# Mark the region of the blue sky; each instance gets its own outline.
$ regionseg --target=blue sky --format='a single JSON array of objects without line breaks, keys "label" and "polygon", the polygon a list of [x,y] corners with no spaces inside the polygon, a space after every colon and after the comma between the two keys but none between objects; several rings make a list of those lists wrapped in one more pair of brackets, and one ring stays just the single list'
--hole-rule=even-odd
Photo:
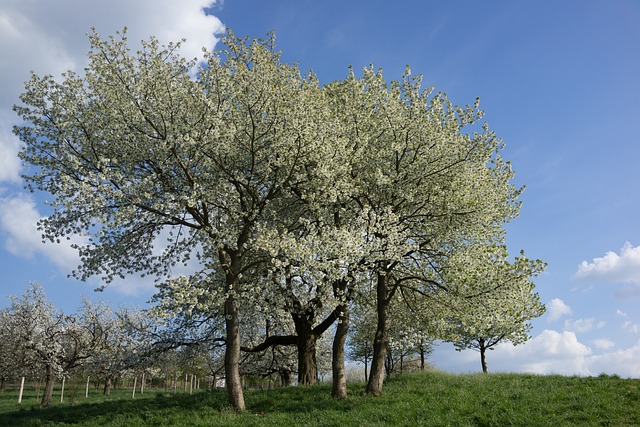
[{"label": "blue sky", "polygon": [[[33,224],[44,214],[43,196],[24,193],[19,177],[18,143],[9,130],[16,119],[11,111],[30,69],[55,75],[69,68],[82,70],[88,46],[85,34],[92,25],[105,36],[127,25],[132,41],[155,35],[164,42],[188,37],[185,56],[196,56],[201,46],[213,47],[215,36],[227,25],[239,35],[259,37],[274,29],[285,61],[298,62],[303,70],[313,69],[323,83],[346,77],[349,64],[356,69],[372,64],[383,69],[387,79],[399,78],[407,63],[438,91],[446,92],[455,103],[466,104],[479,97],[489,125],[508,143],[503,155],[513,163],[517,185],[526,185],[520,217],[508,226],[508,245],[513,255],[523,248],[528,256],[548,261],[548,271],[536,281],[538,290],[549,311],[534,322],[533,337],[526,345],[501,347],[488,355],[489,370],[595,375],[604,372],[640,378],[640,224],[640,169],[636,164],[640,156],[640,3],[634,0],[453,1],[258,1],[227,0],[213,4],[208,0],[115,0],[108,2],[80,0],[4,0],[0,6],[0,195],[0,295],[23,293],[29,280],[39,281],[57,306],[70,312],[79,306],[81,295],[121,304],[143,304],[153,292],[152,282],[135,278],[112,285],[102,295],[91,292],[99,283],[80,283],[66,278],[78,259],[67,246],[42,245]],[[456,353],[447,345],[435,351],[431,361],[441,368],[458,372],[479,371],[479,357],[473,352]],[[8,302],[0,296],[0,307]]]}]

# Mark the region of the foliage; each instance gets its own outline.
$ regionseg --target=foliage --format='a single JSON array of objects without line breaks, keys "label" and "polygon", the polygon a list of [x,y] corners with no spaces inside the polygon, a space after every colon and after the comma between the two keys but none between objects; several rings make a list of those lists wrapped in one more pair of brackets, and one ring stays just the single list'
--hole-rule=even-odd
[{"label": "foliage", "polygon": [[[30,187],[52,193],[54,212],[41,223],[45,236],[51,240],[77,233],[89,234],[88,243],[78,246],[82,263],[74,274],[81,279],[100,273],[106,281],[135,272],[167,276],[174,265],[195,257],[201,265],[197,274],[168,281],[185,303],[206,292],[226,317],[227,373],[230,397],[240,409],[242,404],[238,365],[240,344],[238,321],[238,301],[252,305],[256,294],[250,279],[252,264],[261,258],[254,250],[262,221],[278,214],[269,203],[287,191],[288,182],[303,179],[306,165],[322,163],[326,137],[309,117],[323,116],[314,103],[317,81],[303,78],[295,67],[281,64],[270,40],[247,43],[229,33],[225,39],[226,51],[205,54],[205,63],[192,78],[193,64],[175,54],[176,45],[160,46],[155,38],[143,43],[143,49],[133,56],[129,51],[125,33],[104,42],[95,32],[90,37],[89,67],[83,77],[67,72],[59,84],[51,77],[32,76],[21,99],[25,105],[14,108],[27,124],[15,130],[25,145],[20,157],[38,171],[24,177]],[[166,238],[161,252],[155,250],[156,240],[163,232]]]},{"label": "foliage", "polygon": [[[381,394],[383,378],[383,363],[389,343],[390,313],[402,306],[391,307],[396,293],[403,288],[413,295],[418,308],[431,304],[430,298],[443,293],[444,297],[455,298],[440,278],[441,268],[448,256],[466,245],[502,240],[504,232],[503,224],[516,216],[519,208],[517,200],[520,191],[510,183],[513,173],[510,166],[499,154],[504,145],[486,125],[477,126],[482,114],[477,103],[461,107],[450,102],[444,94],[434,94],[432,89],[423,89],[421,76],[413,76],[408,67],[401,80],[387,81],[381,71],[368,67],[359,78],[352,72],[346,80],[329,86],[351,147],[349,182],[351,186],[346,210],[353,212],[346,217],[359,219],[367,250],[359,264],[367,266],[375,289],[364,294],[371,296],[376,306],[377,327],[374,338],[372,372],[368,390],[375,395]],[[400,308],[400,313],[393,313],[399,321],[406,310]]]},{"label": "foliage", "polygon": [[104,393],[109,395],[111,386],[115,380],[127,374],[148,368],[158,357],[158,353],[152,352],[150,339],[153,326],[148,317],[142,310],[123,308],[115,312],[109,307],[101,304],[99,315],[92,316],[90,325],[99,333],[100,341],[100,346],[93,349],[90,359],[85,363],[84,372],[98,378],[105,383]]},{"label": "foliage", "polygon": [[480,351],[483,372],[488,370],[484,352],[493,348],[501,342],[509,342],[516,346],[527,341],[531,327],[529,321],[544,314],[545,306],[540,301],[539,295],[534,292],[535,286],[532,280],[546,269],[546,264],[539,260],[528,260],[523,253],[512,262],[507,261],[507,248],[498,246],[475,246],[457,254],[450,261],[446,273],[454,291],[461,296],[449,306],[451,315],[447,319],[449,326],[448,339],[452,341],[458,350],[471,348]]},{"label": "foliage", "polygon": [[[388,348],[403,352],[431,338],[416,327],[416,316],[429,317],[431,335],[451,328],[437,320],[440,308],[467,304],[442,270],[466,248],[504,240],[503,224],[518,215],[520,190],[511,185],[512,168],[500,155],[504,145],[482,120],[479,104],[455,106],[445,94],[422,88],[422,76],[413,76],[408,67],[401,79],[388,82],[379,69],[365,68],[359,77],[351,69],[344,80],[321,86],[313,72],[303,76],[295,65],[282,63],[273,35],[263,40],[238,39],[230,30],[223,39],[224,49],[204,53],[203,62],[188,61],[176,53],[180,43],[161,46],[154,37],[143,43],[140,52],[130,52],[125,31],[104,41],[96,32],[90,35],[89,65],[82,76],[68,71],[60,78],[32,75],[15,110],[24,122],[14,130],[24,144],[20,157],[30,167],[24,177],[29,188],[52,194],[52,214],[39,222],[45,238],[52,241],[80,234],[86,238],[75,245],[82,259],[74,277],[101,276],[105,282],[137,272],[157,277],[154,314],[164,319],[163,330],[155,331],[156,351],[194,346],[211,357],[221,341],[225,346],[223,367],[230,404],[240,411],[244,406],[240,369],[282,371],[291,365],[288,352],[246,356],[243,369],[241,350],[263,350],[262,344],[297,345],[299,383],[312,384],[317,376],[316,347],[319,338],[339,316],[346,322],[335,333],[345,338],[349,307],[368,306],[376,320],[369,392],[381,394],[384,358]],[[339,348],[334,348],[334,370],[344,361]],[[267,332],[267,322],[277,326],[280,342]],[[173,276],[173,269],[182,264],[190,273]]]}]

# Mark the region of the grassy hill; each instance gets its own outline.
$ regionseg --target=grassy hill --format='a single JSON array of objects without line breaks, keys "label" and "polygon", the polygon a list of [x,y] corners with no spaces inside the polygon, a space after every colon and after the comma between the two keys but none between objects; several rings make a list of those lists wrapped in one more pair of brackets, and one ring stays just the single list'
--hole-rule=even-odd
[{"label": "grassy hill", "polygon": [[130,390],[120,390],[109,398],[96,394],[88,399],[65,392],[65,403],[43,409],[38,407],[35,396],[18,405],[15,392],[0,393],[0,426],[76,425],[81,426],[164,426],[170,425],[201,426],[511,426],[640,426],[640,380],[623,379],[613,376],[586,377],[542,376],[515,374],[493,374],[455,375],[436,372],[402,374],[387,380],[383,397],[375,398],[364,395],[364,384],[350,384],[350,398],[343,402],[330,398],[330,385],[246,391],[247,411],[238,415],[227,407],[224,391],[170,394],[159,390],[147,390],[132,401]]}]

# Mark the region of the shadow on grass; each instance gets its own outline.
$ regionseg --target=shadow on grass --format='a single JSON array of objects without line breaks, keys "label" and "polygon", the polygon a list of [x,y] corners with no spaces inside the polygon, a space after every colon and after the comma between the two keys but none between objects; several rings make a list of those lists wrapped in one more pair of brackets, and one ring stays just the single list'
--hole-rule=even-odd
[{"label": "shadow on grass", "polygon": [[63,424],[68,425],[83,425],[106,424],[115,417],[130,418],[157,411],[190,411],[206,406],[218,409],[226,407],[226,394],[222,391],[196,393],[192,395],[170,395],[158,394],[153,397],[145,397],[133,399],[121,399],[105,400],[100,402],[65,405],[58,405],[46,408],[42,408],[36,405],[18,408],[16,411],[0,413],[0,426],[30,426]]},{"label": "shadow on grass", "polygon": [[[123,420],[135,418],[145,419],[161,412],[178,416],[183,412],[187,420],[191,412],[206,409],[228,413],[230,410],[224,389],[191,395],[181,394],[175,395],[158,393],[154,396],[144,397],[134,399],[116,398],[98,402],[57,405],[47,408],[42,408],[36,405],[24,406],[10,412],[0,413],[0,426],[30,426],[63,424],[68,425],[109,425],[116,418]],[[321,385],[310,387],[286,387],[269,390],[245,390],[247,412],[263,415],[279,412],[292,414],[315,412],[349,412],[355,404],[354,399],[336,400],[330,396],[330,388]],[[350,388],[351,395],[355,396],[364,393]]]}]

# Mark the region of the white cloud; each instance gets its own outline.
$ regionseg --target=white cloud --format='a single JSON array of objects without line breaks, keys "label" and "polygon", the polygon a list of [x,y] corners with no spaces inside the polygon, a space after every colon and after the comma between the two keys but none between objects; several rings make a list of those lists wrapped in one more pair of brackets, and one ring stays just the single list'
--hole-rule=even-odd
[{"label": "white cloud", "polygon": [[72,242],[82,242],[78,237],[69,241],[65,240],[58,244],[42,243],[41,234],[37,229],[37,223],[41,218],[33,199],[28,196],[18,196],[16,197],[0,199],[0,229],[5,237],[5,249],[15,255],[26,258],[32,258],[37,252],[49,259],[64,272],[68,273],[79,264],[78,253],[70,247]]},{"label": "white cloud", "polygon": [[[124,279],[116,279],[105,287],[106,290],[112,290],[119,294],[127,296],[150,296],[155,293],[155,283],[153,277],[130,276]],[[93,279],[92,283],[96,283],[95,287],[97,288],[103,285],[98,279]]]},{"label": "white cloud", "polygon": [[629,321],[625,321],[623,324],[623,329],[629,332],[637,334],[640,333],[640,324],[635,324]]},{"label": "white cloud", "polygon": [[578,333],[582,333],[587,332],[595,328],[601,328],[605,326],[606,322],[601,321],[595,324],[595,318],[582,318],[584,319],[570,320],[565,321],[564,326],[564,330],[571,331]]},{"label": "white cloud", "polygon": [[202,47],[212,48],[216,41],[215,35],[224,30],[223,24],[214,16],[205,14],[204,9],[215,4],[215,0],[182,0],[178,2],[171,0],[112,0],[108,2],[100,2],[81,0],[58,0],[54,2],[45,2],[38,0],[21,0],[5,3],[0,9],[0,23],[1,47],[11,59],[23,59],[23,64],[8,64],[4,67],[22,68],[24,72],[30,69],[24,62],[36,65],[36,72],[57,73],[68,68],[77,68],[84,64],[88,45],[86,35],[93,26],[103,36],[111,35],[127,26],[130,41],[135,43],[152,35],[164,43],[187,38],[187,43],[183,49],[183,54],[188,57],[200,56]]},{"label": "white cloud", "polygon": [[640,363],[637,362],[640,360],[640,341],[636,344],[628,349],[622,349],[600,355],[595,355],[589,358],[588,363],[589,365],[590,375],[597,375],[601,373],[605,373],[611,375],[616,374],[623,377],[636,378],[640,378]]},{"label": "white cloud", "polygon": [[531,339],[528,343],[528,348],[522,347],[526,350],[542,356],[557,356],[566,357],[585,356],[591,354],[591,350],[586,346],[579,342],[574,332],[568,331],[559,332],[552,330],[544,330],[541,334]]},{"label": "white cloud", "polygon": [[560,332],[553,330],[545,330],[519,347],[507,343],[501,344],[488,356],[489,364],[494,366],[495,371],[516,371],[540,374],[590,375],[586,358],[592,354],[592,349],[578,341],[575,332],[569,331]]},{"label": "white cloud", "polygon": [[93,26],[104,38],[127,26],[128,36],[133,49],[140,40],[155,36],[163,43],[188,38],[181,52],[187,59],[200,56],[202,47],[213,48],[217,40],[215,36],[225,29],[223,25],[216,16],[206,15],[203,9],[214,5],[216,0],[113,0],[106,2],[79,0],[42,1],[38,0],[10,0],[0,3],[0,49],[2,56],[0,63],[0,138],[0,181],[18,181],[19,162],[17,158],[18,142],[11,132],[11,127],[18,119],[11,111],[12,105],[19,102],[18,97],[23,87],[23,82],[29,78],[29,71],[33,70],[40,74],[58,75],[69,68],[80,72],[85,65],[88,46],[87,34]]},{"label": "white cloud", "polygon": [[614,347],[615,347],[615,342],[611,340],[604,338],[600,338],[602,339],[597,339],[593,340],[594,346],[599,349],[606,350],[610,349]]},{"label": "white cloud", "polygon": [[565,315],[568,315],[572,313],[571,308],[567,305],[560,299],[554,298],[546,304],[547,312],[547,320],[552,321],[556,320]]},{"label": "white cloud", "polygon": [[7,125],[13,121],[13,116],[11,116],[0,108],[0,182],[6,181],[18,183],[19,181],[20,161],[18,157],[18,153],[20,145],[19,139],[13,134],[9,125]]},{"label": "white cloud", "polygon": [[595,258],[590,262],[584,261],[578,266],[578,270],[575,274],[575,278],[581,281],[603,283],[622,283],[627,284],[640,285],[640,246],[634,247],[628,242],[621,248],[620,254],[613,252],[607,252],[604,257]]}]

